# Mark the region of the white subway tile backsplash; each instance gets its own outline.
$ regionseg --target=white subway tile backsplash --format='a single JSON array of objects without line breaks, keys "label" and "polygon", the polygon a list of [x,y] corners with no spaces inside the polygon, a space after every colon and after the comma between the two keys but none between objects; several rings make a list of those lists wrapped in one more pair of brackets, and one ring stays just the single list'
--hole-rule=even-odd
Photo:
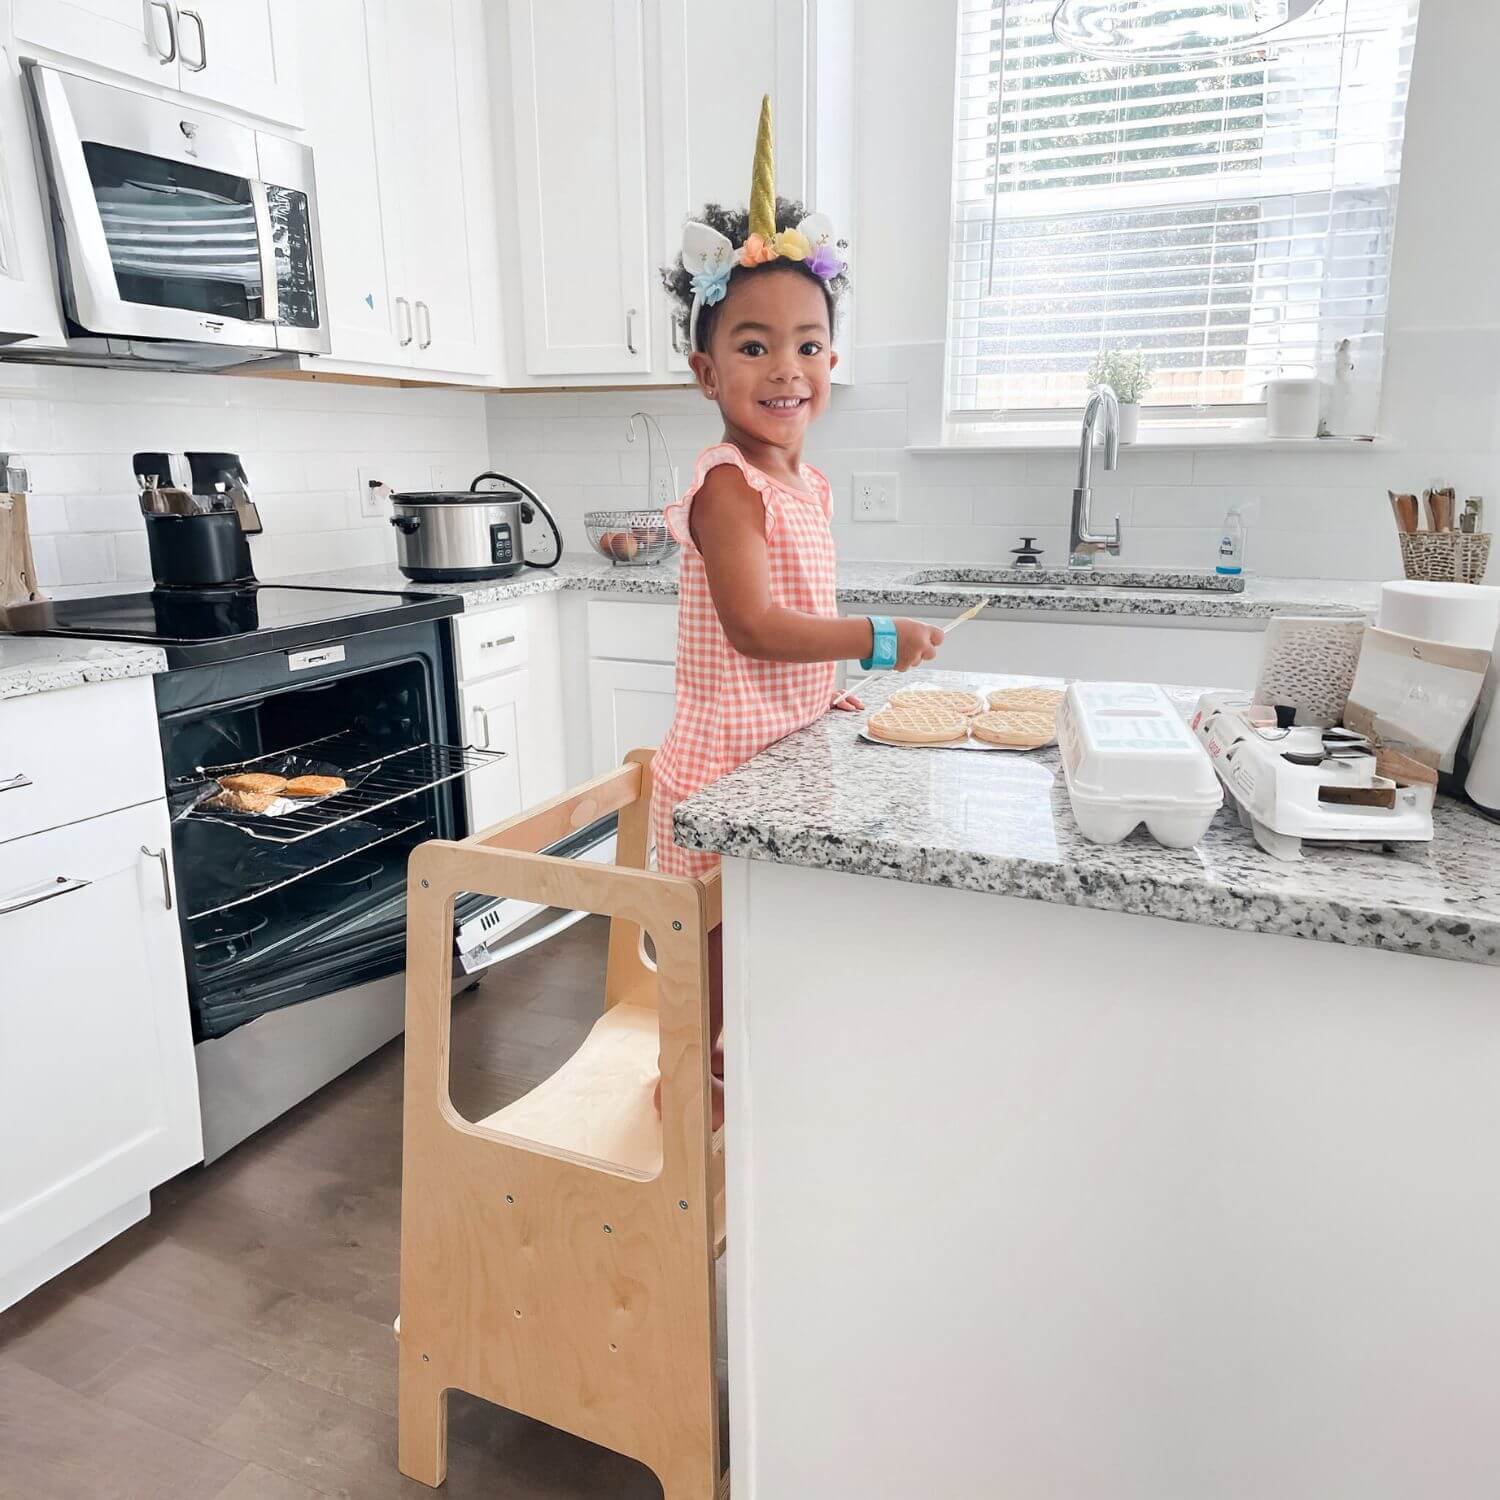
[{"label": "white subway tile backsplash", "polygon": [[69,532],[126,532],[143,528],[142,515],[136,492],[132,489],[129,493],[68,496],[64,502]]},{"label": "white subway tile backsplash", "polygon": [[55,539],[57,554],[57,576],[53,579],[39,579],[44,586],[50,582],[66,585],[113,581],[117,577],[113,538],[110,534],[59,534]]}]

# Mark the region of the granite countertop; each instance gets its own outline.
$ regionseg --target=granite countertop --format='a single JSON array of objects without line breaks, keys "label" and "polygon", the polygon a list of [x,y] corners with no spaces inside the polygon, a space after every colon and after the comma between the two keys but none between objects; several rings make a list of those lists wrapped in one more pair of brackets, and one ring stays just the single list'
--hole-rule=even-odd
[{"label": "granite countertop", "polygon": [[[684,846],[742,857],[1159,917],[1244,931],[1273,933],[1500,966],[1500,826],[1447,796],[1438,798],[1435,840],[1388,853],[1345,848],[1308,850],[1300,861],[1282,862],[1262,852],[1227,804],[1197,847],[1164,849],[1141,828],[1117,846],[1085,841],[1073,820],[1056,747],[1025,754],[986,754],[873,746],[856,738],[862,715],[833,713],[773,746],[675,809],[676,839]],[[865,698],[873,704],[918,678],[943,687],[985,688],[1039,680],[925,671],[882,681]],[[1181,711],[1190,713],[1200,689],[1169,688]]]},{"label": "granite countertop", "polygon": [[151,675],[166,668],[166,656],[160,649],[120,643],[82,640],[8,636],[0,632],[0,701],[92,682]]},{"label": "granite countertop", "polygon": [[[838,566],[838,597],[841,603],[895,606],[917,610],[965,609],[981,596],[991,597],[986,614],[1055,612],[1263,620],[1280,613],[1373,615],[1379,603],[1379,583],[1248,577],[1243,592],[1171,593],[1093,583],[1078,585],[1021,584],[989,587],[960,581],[917,584],[902,581],[914,574],[963,571],[922,564],[850,561]],[[663,598],[678,594],[678,567],[675,560],[647,567],[617,567],[594,555],[568,553],[555,570],[530,570],[513,578],[469,583],[413,583],[393,564],[305,574],[267,581],[334,587],[431,592],[461,595],[467,607],[479,607],[532,595],[568,590]]]}]

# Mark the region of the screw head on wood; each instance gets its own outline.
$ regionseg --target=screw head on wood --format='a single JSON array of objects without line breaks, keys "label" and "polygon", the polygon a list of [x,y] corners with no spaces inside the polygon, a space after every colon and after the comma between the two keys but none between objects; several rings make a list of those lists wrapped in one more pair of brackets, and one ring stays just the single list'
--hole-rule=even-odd
[{"label": "screw head on wood", "polygon": [[682,931],[682,924],[680,921],[674,920],[672,926],[674,931]]},{"label": "screw head on wood", "polygon": [[422,1362],[429,1362],[429,1356],[424,1353],[421,1357]]},{"label": "screw head on wood", "polygon": [[509,1204],[514,1204],[514,1196],[508,1193],[505,1196],[505,1201]]},{"label": "screw head on wood", "polygon": [[426,879],[422,879],[420,882],[421,888],[425,889],[429,889],[429,881]]},{"label": "screw head on wood", "polygon": [[612,1234],[613,1230],[611,1225],[607,1223],[603,1225],[603,1232],[606,1234]]},{"label": "screw head on wood", "polygon": [[689,1205],[686,1199],[682,1200],[679,1200],[678,1206],[681,1211],[687,1212]]}]

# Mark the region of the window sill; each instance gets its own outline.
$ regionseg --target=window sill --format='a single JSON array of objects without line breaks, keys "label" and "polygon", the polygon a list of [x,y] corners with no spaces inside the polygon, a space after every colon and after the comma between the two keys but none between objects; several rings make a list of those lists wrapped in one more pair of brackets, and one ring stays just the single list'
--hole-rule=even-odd
[{"label": "window sill", "polygon": [[[1266,435],[1264,419],[1213,422],[1141,420],[1138,438],[1127,447],[1143,451],[1158,451],[1232,448],[1304,453],[1346,453],[1377,447],[1391,447],[1388,438],[1328,436],[1308,439],[1273,438]],[[1077,450],[1081,432],[1076,420],[1068,423],[1007,424],[989,428],[951,427],[941,442],[908,444],[906,451],[921,454],[1036,452]]]}]

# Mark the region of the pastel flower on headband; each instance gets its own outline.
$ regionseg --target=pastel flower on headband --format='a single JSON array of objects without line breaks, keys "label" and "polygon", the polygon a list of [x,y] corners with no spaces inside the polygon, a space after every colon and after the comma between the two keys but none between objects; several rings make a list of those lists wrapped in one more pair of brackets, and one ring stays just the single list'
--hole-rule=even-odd
[{"label": "pastel flower on headband", "polygon": [[720,271],[707,271],[696,273],[692,276],[692,285],[695,296],[703,305],[714,305],[722,301],[726,295],[728,280],[733,268],[733,263],[725,265]]},{"label": "pastel flower on headband", "polygon": [[846,263],[832,246],[827,244],[819,244],[812,249],[803,262],[807,269],[820,279],[826,281],[834,279],[844,271]]},{"label": "pastel flower on headband", "polygon": [[750,267],[766,263],[775,258],[779,254],[774,241],[769,241],[759,233],[751,233],[738,253],[739,265]]},{"label": "pastel flower on headband", "polygon": [[799,261],[805,260],[813,248],[807,236],[801,232],[800,228],[792,228],[780,231],[775,237],[773,243],[775,254],[788,260]]}]

